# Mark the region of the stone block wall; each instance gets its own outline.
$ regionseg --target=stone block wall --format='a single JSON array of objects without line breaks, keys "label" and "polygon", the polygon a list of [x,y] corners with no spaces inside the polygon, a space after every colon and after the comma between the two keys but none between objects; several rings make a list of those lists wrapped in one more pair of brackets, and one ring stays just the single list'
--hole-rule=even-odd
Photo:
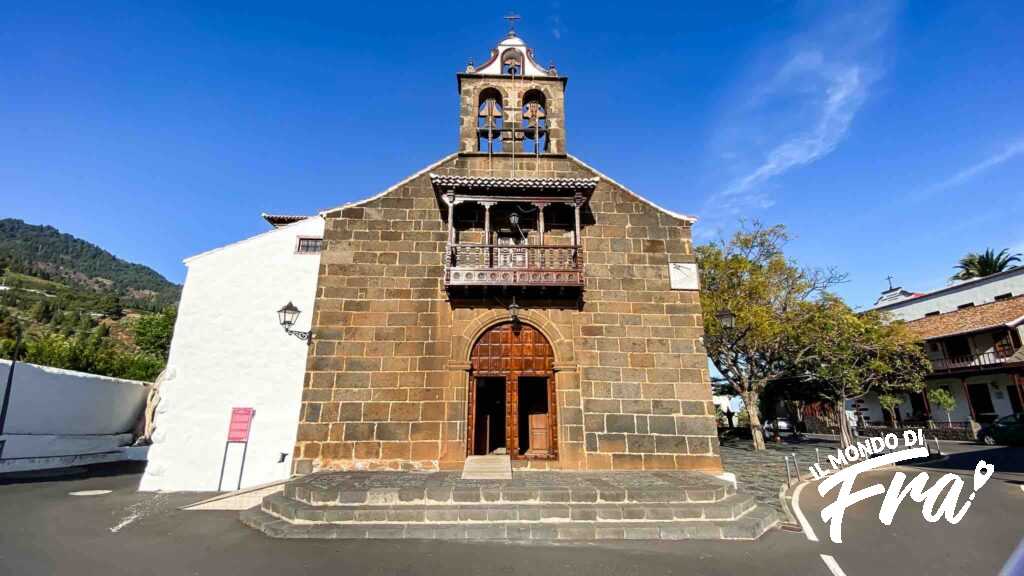
[{"label": "stone block wall", "polygon": [[[308,359],[295,459],[299,474],[318,469],[431,469],[460,467],[465,458],[469,354],[475,340],[488,328],[507,319],[506,305],[493,298],[449,300],[442,282],[447,210],[434,192],[427,172],[480,176],[513,175],[512,158],[459,155],[450,158],[373,199],[328,213],[313,326],[315,337]],[[698,293],[669,289],[668,262],[693,262],[690,224],[657,209],[606,179],[601,179],[585,211],[582,235],[586,282],[581,304],[575,299],[521,299],[522,318],[546,335],[555,351],[559,460],[530,462],[531,466],[584,469],[721,469],[705,354],[699,343],[702,327]],[[515,176],[590,177],[595,173],[570,157],[516,158]]]}]

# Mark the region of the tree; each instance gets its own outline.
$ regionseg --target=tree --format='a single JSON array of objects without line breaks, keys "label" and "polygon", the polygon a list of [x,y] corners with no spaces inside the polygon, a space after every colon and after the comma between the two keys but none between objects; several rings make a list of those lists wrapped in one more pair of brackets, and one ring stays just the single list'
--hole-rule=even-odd
[{"label": "tree", "polygon": [[872,311],[857,314],[835,296],[828,296],[817,302],[804,304],[810,310],[807,320],[794,343],[795,347],[792,352],[795,373],[805,380],[813,383],[820,397],[831,401],[838,416],[841,442],[844,448],[853,442],[845,409],[847,400],[859,398],[871,392],[882,394],[906,391],[918,391],[923,388],[925,376],[930,372],[931,365],[919,340],[901,323],[890,322],[884,314]]},{"label": "tree", "polygon": [[927,396],[930,403],[940,408],[946,413],[947,419],[947,423],[951,425],[951,412],[957,403],[951,393],[947,390],[942,388],[933,388],[928,390]]},{"label": "tree", "polygon": [[176,308],[168,307],[158,314],[152,314],[144,316],[135,321],[133,328],[135,343],[142,351],[166,359],[169,350],[176,318]]},{"label": "tree", "polygon": [[980,254],[971,252],[964,256],[954,268],[960,270],[950,280],[965,280],[982,277],[1004,271],[1012,267],[1011,265],[1021,261],[1021,254],[1010,254],[1006,248],[997,253],[991,248]]},{"label": "tree", "polygon": [[[743,399],[747,410],[755,450],[765,449],[758,408],[758,400],[768,381],[784,372],[792,338],[799,329],[803,307],[799,305],[821,295],[829,287],[843,280],[843,276],[831,270],[805,269],[786,259],[782,249],[789,237],[782,225],[765,228],[755,221],[750,227],[744,226],[728,241],[699,246],[696,250],[701,277],[701,303],[704,316],[704,343],[709,357],[723,377]],[[724,312],[734,319],[734,326],[723,326]]]},{"label": "tree", "polygon": [[903,397],[892,394],[884,393],[878,396],[879,403],[882,409],[886,411],[889,416],[890,420],[895,427],[897,420],[895,410],[899,405],[903,403]]}]

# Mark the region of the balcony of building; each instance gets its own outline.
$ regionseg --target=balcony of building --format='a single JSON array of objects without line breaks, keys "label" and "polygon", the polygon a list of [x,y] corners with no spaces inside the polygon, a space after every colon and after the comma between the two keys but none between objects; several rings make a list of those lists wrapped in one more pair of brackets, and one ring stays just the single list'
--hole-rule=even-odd
[{"label": "balcony of building", "polygon": [[1008,365],[1013,365],[1024,362],[1024,354],[1018,332],[1015,328],[1003,328],[996,330],[979,332],[971,334],[963,334],[929,340],[927,350],[934,375],[995,369]]},{"label": "balcony of building", "polygon": [[435,187],[448,209],[448,236],[444,265],[444,281],[448,291],[485,287],[536,287],[580,290],[584,285],[584,255],[581,243],[582,211],[598,179],[540,178],[497,178],[430,175]]}]

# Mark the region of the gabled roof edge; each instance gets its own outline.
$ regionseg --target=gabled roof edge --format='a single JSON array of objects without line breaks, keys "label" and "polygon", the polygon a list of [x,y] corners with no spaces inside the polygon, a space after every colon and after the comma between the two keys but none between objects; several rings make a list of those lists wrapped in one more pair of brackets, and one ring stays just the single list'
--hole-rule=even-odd
[{"label": "gabled roof edge", "polygon": [[236,241],[201,252],[183,259],[182,261],[186,266],[193,261],[213,254],[234,246],[243,244],[256,239],[267,235],[276,233],[318,217],[323,218],[323,215],[312,215],[291,223],[275,227],[260,233]]},{"label": "gabled roof edge", "polygon": [[435,168],[445,163],[458,156],[458,151],[444,157],[413,174],[375,195],[364,199],[350,202],[331,208],[322,210],[318,213],[325,218],[327,213],[350,207],[358,206],[381,198],[413,180],[423,175],[428,173]]},{"label": "gabled roof edge", "polygon": [[636,193],[627,187],[611,178],[605,174],[589,165],[577,157],[570,154],[566,154],[567,157],[623,190],[638,200],[663,213],[676,219],[684,221],[692,224],[698,221],[696,217],[675,212],[658,205],[646,198]]}]

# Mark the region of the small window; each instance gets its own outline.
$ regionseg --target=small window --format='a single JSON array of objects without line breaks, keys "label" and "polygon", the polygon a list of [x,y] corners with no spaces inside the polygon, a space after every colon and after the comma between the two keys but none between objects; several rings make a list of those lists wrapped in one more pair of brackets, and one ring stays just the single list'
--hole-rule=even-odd
[{"label": "small window", "polygon": [[319,254],[322,249],[322,238],[306,238],[300,237],[297,244],[296,253],[301,254]]},{"label": "small window", "polygon": [[993,300],[998,301],[1008,300],[1012,298],[1014,294],[1010,293],[1006,293],[995,296]]},{"label": "small window", "polygon": [[938,316],[940,313],[940,311],[930,311],[932,312],[925,313],[924,317],[925,316],[927,317],[934,316]]},{"label": "small window", "polygon": [[962,304],[957,307],[959,309],[964,309],[974,307],[974,303],[973,302],[969,302],[969,303]]}]

